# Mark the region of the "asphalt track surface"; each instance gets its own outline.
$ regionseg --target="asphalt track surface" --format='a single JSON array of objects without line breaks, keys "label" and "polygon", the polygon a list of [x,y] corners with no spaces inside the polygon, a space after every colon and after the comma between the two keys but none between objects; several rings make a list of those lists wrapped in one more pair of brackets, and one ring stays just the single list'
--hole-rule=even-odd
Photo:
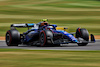
[{"label": "asphalt track surface", "polygon": [[18,49],[22,49],[35,50],[100,50],[100,40],[96,40],[96,42],[94,43],[90,43],[86,46],[79,46],[76,44],[61,44],[61,46],[59,47],[42,47],[32,46],[22,45],[16,46],[12,46],[8,47],[5,42],[6,41],[0,41],[0,48],[7,48]]}]

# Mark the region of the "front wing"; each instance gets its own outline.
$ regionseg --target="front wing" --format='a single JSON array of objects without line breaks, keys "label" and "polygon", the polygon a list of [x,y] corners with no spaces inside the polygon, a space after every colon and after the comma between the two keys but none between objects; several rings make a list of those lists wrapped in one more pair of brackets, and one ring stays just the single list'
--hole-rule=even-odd
[{"label": "front wing", "polygon": [[[96,42],[95,39],[94,35],[92,33],[90,37],[92,38],[88,41],[87,41],[82,38],[77,38],[77,42],[74,42],[68,39],[61,38],[55,39],[52,40],[53,44],[62,44],[75,43],[95,43]],[[57,34],[56,35],[57,37]]]}]

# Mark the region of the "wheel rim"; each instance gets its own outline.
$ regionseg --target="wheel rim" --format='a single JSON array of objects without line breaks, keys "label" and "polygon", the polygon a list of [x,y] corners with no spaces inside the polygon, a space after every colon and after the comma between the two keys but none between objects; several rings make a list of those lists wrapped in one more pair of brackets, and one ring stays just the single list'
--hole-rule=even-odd
[{"label": "wheel rim", "polygon": [[10,35],[8,33],[6,36],[6,42],[9,43],[10,41]]},{"label": "wheel rim", "polygon": [[40,37],[40,42],[42,47],[44,44],[44,34],[42,33]]}]

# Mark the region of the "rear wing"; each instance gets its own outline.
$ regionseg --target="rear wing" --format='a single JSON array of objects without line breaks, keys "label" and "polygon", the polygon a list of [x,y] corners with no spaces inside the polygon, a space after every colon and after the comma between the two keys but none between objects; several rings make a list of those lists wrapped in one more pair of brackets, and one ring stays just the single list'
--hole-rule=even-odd
[{"label": "rear wing", "polygon": [[34,24],[32,23],[27,23],[25,24],[13,24],[11,25],[11,29],[15,29],[15,27],[20,28],[28,28],[29,30],[29,27],[34,27]]}]

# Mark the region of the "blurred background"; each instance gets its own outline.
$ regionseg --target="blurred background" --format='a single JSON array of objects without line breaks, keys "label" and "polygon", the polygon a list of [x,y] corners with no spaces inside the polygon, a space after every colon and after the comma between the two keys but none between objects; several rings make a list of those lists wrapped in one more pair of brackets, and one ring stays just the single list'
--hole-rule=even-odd
[{"label": "blurred background", "polygon": [[[100,0],[0,0],[0,36],[5,36],[6,31],[10,29],[10,25],[16,23],[37,23],[41,21],[41,19],[46,18],[48,19],[50,24],[56,24],[60,27],[67,27],[69,28],[69,32],[75,32],[76,30],[76,28],[80,27],[88,29],[90,33],[92,33],[96,35],[100,35]],[[20,29],[21,32],[24,29]],[[24,31],[27,31],[25,28]]]}]

